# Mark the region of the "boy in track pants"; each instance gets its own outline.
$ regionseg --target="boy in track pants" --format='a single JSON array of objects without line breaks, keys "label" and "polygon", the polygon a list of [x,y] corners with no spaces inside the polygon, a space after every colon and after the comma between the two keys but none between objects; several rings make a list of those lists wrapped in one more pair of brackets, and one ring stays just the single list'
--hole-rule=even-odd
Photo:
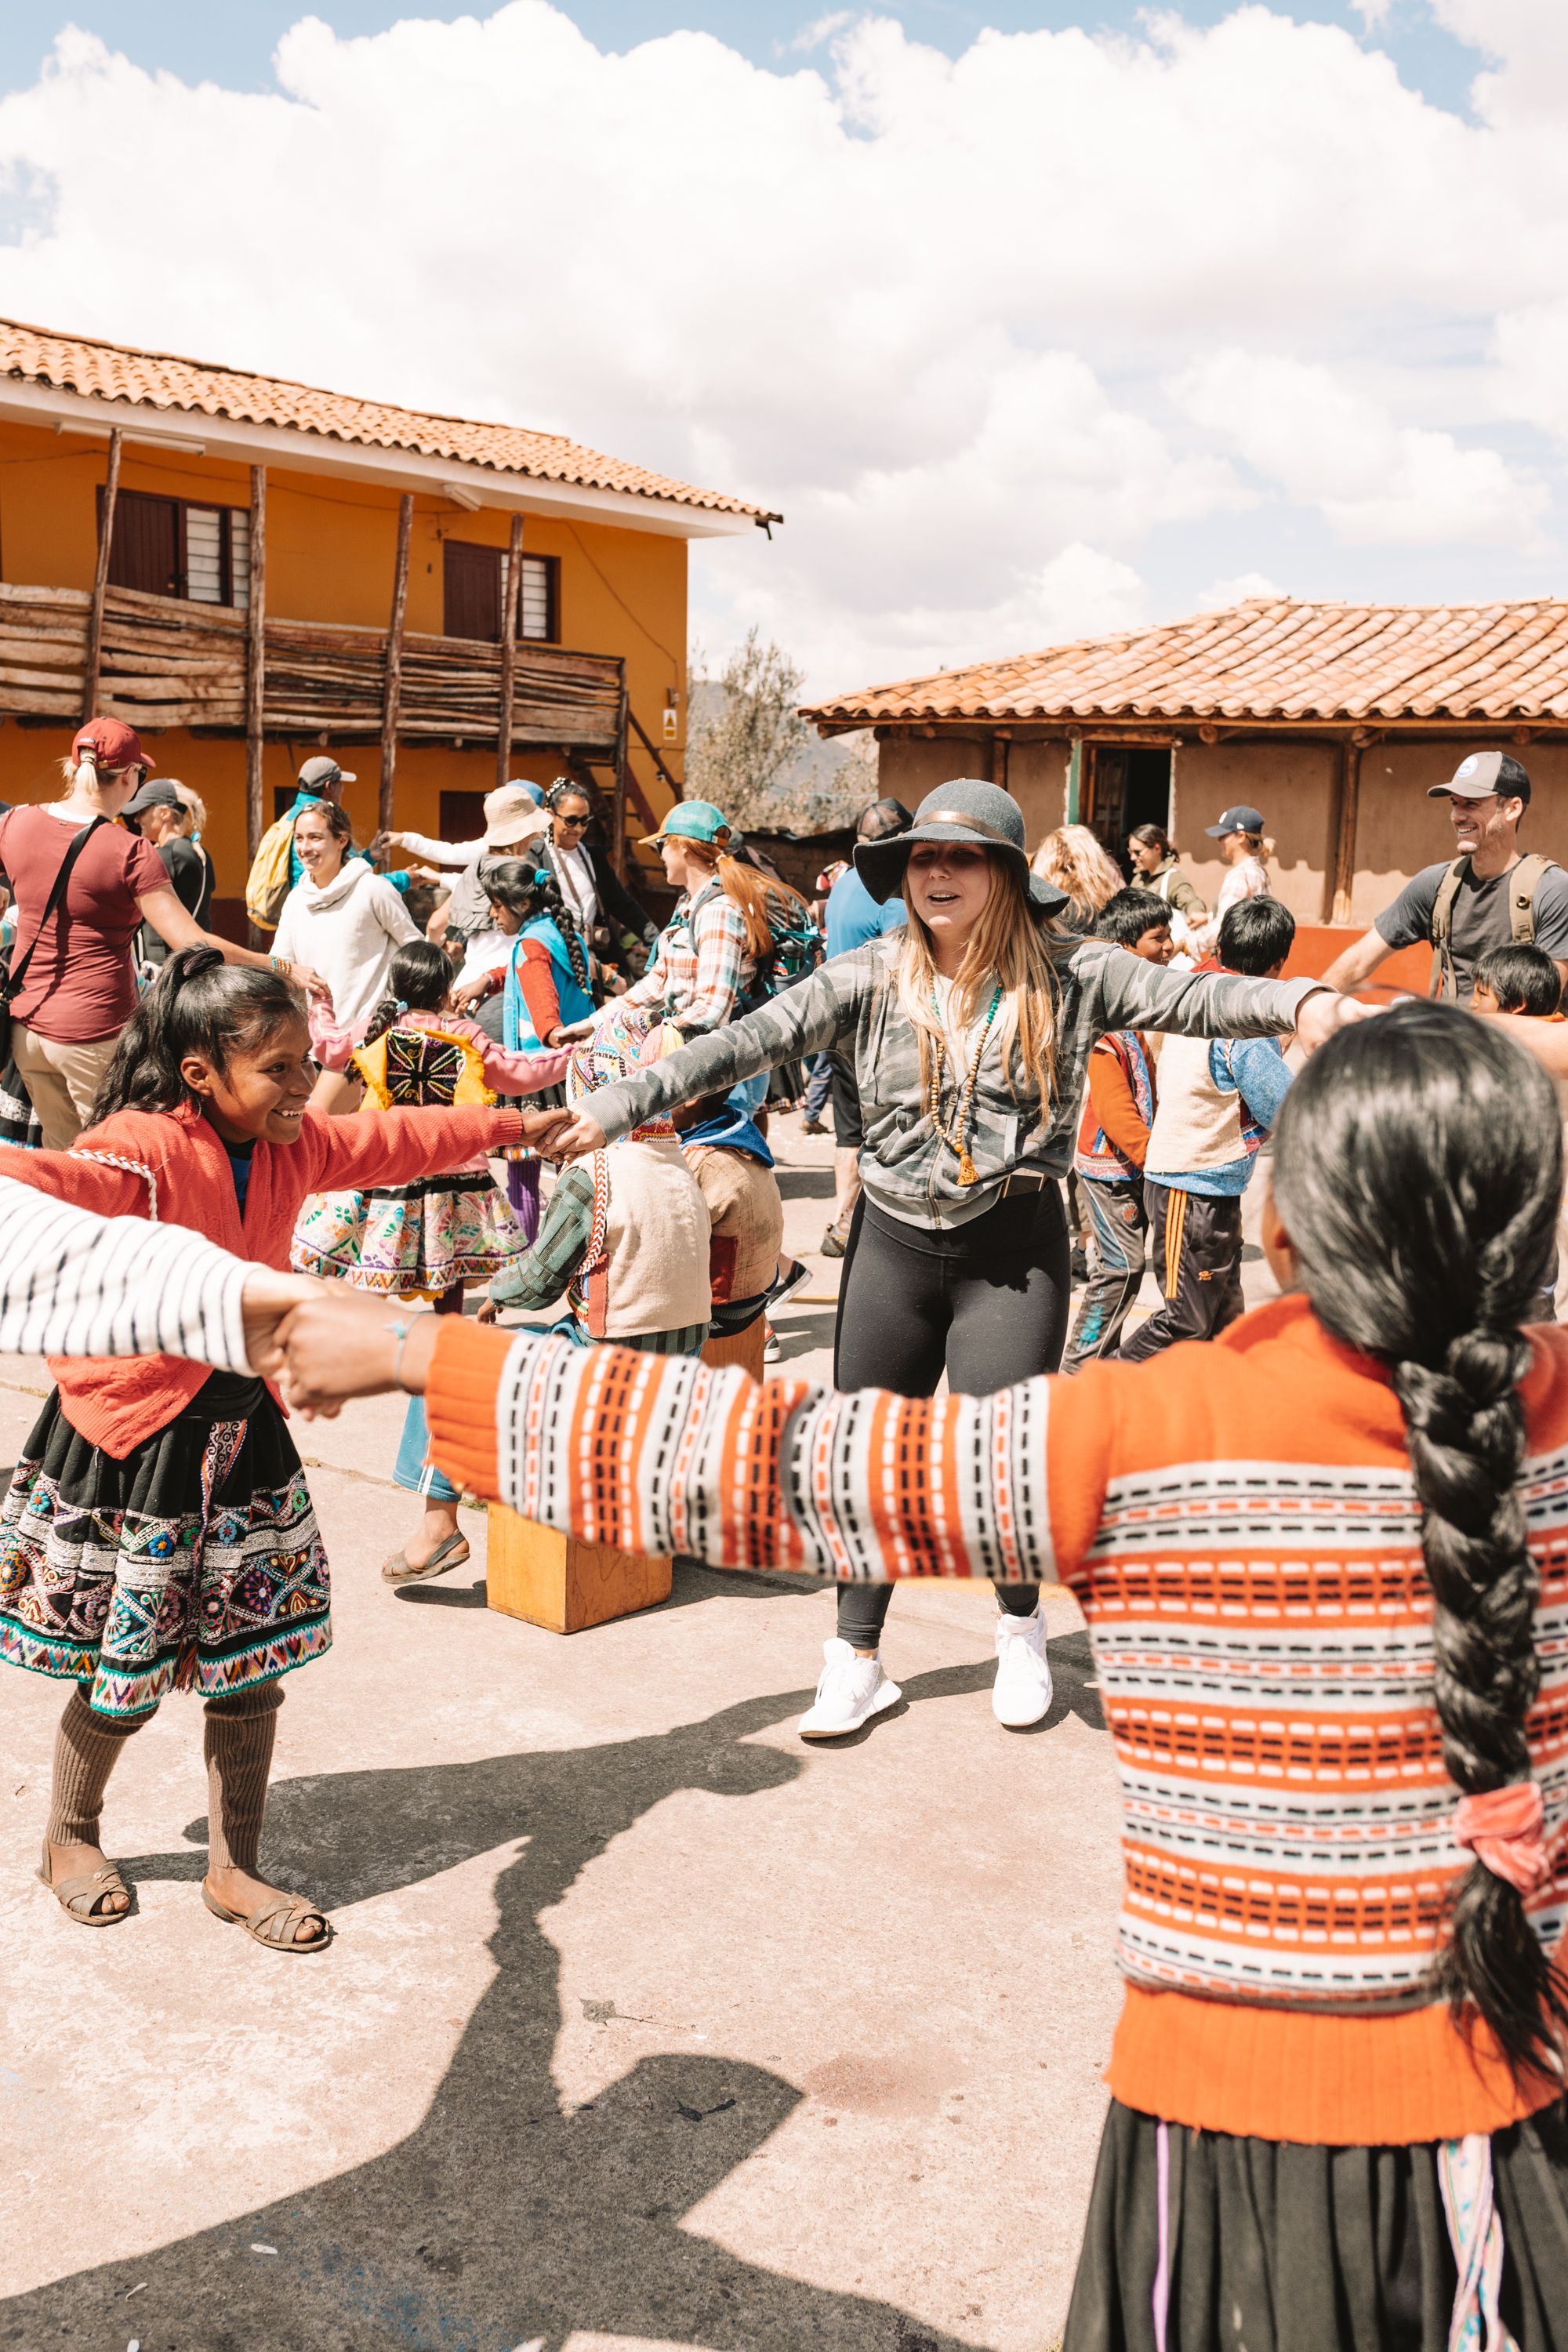
[{"label": "boy in track pants", "polygon": [[[1064,1358],[1063,1371],[1071,1374],[1088,1361],[1115,1354],[1124,1322],[1142,1286],[1147,1225],[1142,1175],[1156,1099],[1153,1057],[1141,1032],[1112,1031],[1100,1040],[1089,1056],[1086,1100],[1074,1159],[1079,1191],[1095,1236],[1098,1255]],[[1168,907],[1152,893],[1135,887],[1120,891],[1100,909],[1094,936],[1110,940],[1143,960],[1165,966],[1174,953]]]},{"label": "boy in track pants", "polygon": [[[1159,1098],[1145,1160],[1144,1194],[1163,1305],[1119,1348],[1119,1360],[1139,1361],[1184,1339],[1212,1339],[1243,1314],[1241,1201],[1259,1144],[1275,1123],[1291,1079],[1277,1039],[1252,1041],[1164,1039],[1158,1064]],[[1288,909],[1273,898],[1253,898],[1232,906],[1221,926],[1216,953],[1221,968],[1252,976],[1278,977],[1289,952],[1296,926]]]}]

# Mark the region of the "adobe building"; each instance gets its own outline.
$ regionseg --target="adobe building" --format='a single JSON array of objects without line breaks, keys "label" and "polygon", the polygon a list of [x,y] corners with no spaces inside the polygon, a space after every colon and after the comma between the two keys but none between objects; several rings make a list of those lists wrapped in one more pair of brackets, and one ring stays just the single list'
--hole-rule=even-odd
[{"label": "adobe building", "polygon": [[[1120,856],[1133,825],[1154,821],[1169,830],[1184,867],[1212,907],[1225,871],[1203,829],[1237,802],[1258,807],[1275,843],[1273,887],[1302,926],[1366,929],[1418,868],[1453,854],[1447,806],[1424,797],[1470,749],[1505,746],[1526,764],[1534,797],[1521,838],[1568,864],[1568,600],[1425,607],[1311,603],[1269,596],[1150,629],[1110,635],[836,698],[805,711],[824,736],[873,725],[879,741],[880,788],[911,806],[942,781],[972,775],[1006,786],[1023,806],[1030,846],[1063,822],[1084,822]],[[1319,968],[1343,941],[1320,944]]]},{"label": "adobe building", "polygon": [[187,782],[206,803],[218,881],[214,928],[239,938],[250,846],[291,798],[296,767],[324,748],[356,775],[345,803],[362,843],[384,823],[457,840],[478,837],[483,793],[509,775],[543,782],[565,768],[596,789],[612,850],[653,827],[680,792],[686,740],[687,549],[691,539],[751,532],[783,518],[541,432],[416,412],[221,366],[0,320],[0,800],[24,803],[58,795],[61,759],[83,717],[107,713],[136,726],[160,774]]}]

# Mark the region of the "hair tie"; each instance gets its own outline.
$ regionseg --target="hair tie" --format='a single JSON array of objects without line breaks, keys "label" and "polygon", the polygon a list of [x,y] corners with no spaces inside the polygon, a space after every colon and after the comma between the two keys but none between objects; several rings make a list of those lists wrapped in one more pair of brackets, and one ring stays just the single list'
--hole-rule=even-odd
[{"label": "hair tie", "polygon": [[205,946],[185,951],[187,960],[174,971],[174,983],[176,990],[194,978],[202,976],[224,963],[224,957],[218,950]]},{"label": "hair tie", "polygon": [[409,1009],[407,1001],[397,997],[395,1001],[395,1011],[397,1015],[405,1014]]},{"label": "hair tie", "polygon": [[1544,1809],[1542,1789],[1534,1779],[1462,1798],[1452,1819],[1456,1844],[1471,1851],[1485,1868],[1525,1895],[1532,1895],[1553,1875],[1543,1836]]}]

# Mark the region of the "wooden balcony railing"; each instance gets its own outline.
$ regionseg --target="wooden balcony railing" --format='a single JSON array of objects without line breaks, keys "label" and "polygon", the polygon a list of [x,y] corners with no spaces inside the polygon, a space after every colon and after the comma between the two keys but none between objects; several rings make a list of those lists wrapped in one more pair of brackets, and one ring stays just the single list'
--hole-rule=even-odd
[{"label": "wooden balcony railing", "polygon": [[[248,619],[244,612],[111,587],[105,592],[95,709],[140,727],[246,732]],[[267,736],[375,740],[384,730],[388,634],[373,629],[268,617],[262,631],[262,730]],[[625,665],[618,656],[569,651],[522,640],[514,651],[510,748],[558,750],[595,765],[617,766],[623,757],[626,722]],[[91,594],[83,591],[0,583],[0,713],[77,723],[86,701]],[[501,700],[502,648],[497,644],[405,633],[395,730],[400,742],[452,741],[477,747],[497,744]]]}]

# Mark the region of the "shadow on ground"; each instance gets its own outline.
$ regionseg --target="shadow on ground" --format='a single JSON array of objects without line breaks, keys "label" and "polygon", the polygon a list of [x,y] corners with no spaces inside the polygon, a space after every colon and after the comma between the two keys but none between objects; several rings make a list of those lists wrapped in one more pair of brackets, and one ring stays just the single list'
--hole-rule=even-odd
[{"label": "shadow on ground", "polygon": [[[538,1923],[611,1842],[668,1796],[694,1788],[738,1799],[783,1786],[802,1769],[797,1758],[751,1740],[796,1713],[807,1692],[754,1699],[669,1732],[574,1750],[284,1780],[271,1792],[268,1857],[335,1911],[426,1879],[515,1840],[520,1849],[496,1882],[500,1921],[489,1947],[497,1969],[420,2127],[383,2156],[220,2226],[135,2258],[147,2299],[124,2311],[125,2262],[79,2273],[0,2305],[0,2344],[124,2347],[143,2312],[146,2352],[356,2352],[392,2345],[423,2352],[558,2352],[574,2330],[738,2352],[962,2352],[958,2339],[886,2304],[823,2289],[749,2264],[682,2224],[683,2217],[784,2125],[804,2094],[752,2064],[674,2053],[644,2056],[587,2107],[563,2114],[551,2072],[561,2017],[556,1952]],[[195,1877],[203,1857],[187,1851],[121,1862],[127,1881]],[[913,1704],[973,1686],[990,1668],[963,1666],[910,1677],[904,1689]],[[331,1957],[257,1964],[298,1968],[301,2002],[312,2000],[310,1970],[332,1967]]]}]

